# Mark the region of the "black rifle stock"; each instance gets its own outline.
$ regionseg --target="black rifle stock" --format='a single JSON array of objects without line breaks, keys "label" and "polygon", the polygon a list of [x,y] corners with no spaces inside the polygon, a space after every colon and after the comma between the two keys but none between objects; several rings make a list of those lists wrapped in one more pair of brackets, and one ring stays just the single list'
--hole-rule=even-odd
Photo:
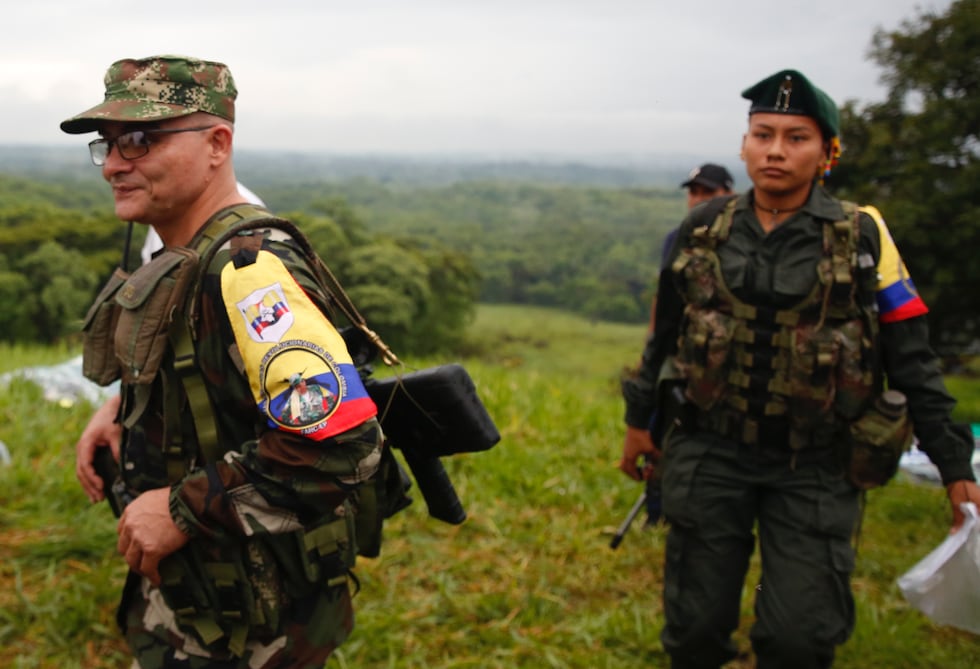
[{"label": "black rifle stock", "polygon": [[457,364],[448,364],[382,379],[367,378],[365,388],[378,408],[380,422],[393,447],[401,451],[424,499],[431,516],[451,524],[461,524],[466,518],[465,510],[439,457],[455,454],[487,450],[499,441],[500,435],[476,392],[475,387],[465,368]]}]

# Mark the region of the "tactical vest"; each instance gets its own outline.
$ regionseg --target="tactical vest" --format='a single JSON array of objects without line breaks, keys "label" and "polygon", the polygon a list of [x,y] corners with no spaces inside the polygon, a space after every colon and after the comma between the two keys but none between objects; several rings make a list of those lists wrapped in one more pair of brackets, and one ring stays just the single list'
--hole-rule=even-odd
[{"label": "tactical vest", "polygon": [[698,410],[698,425],[745,444],[788,443],[792,449],[833,445],[847,424],[863,413],[880,383],[876,354],[877,314],[874,296],[876,277],[872,257],[858,254],[858,206],[842,201],[845,219],[823,222],[822,254],[817,265],[817,279],[810,293],[789,309],[773,309],[744,303],[726,286],[716,249],[729,238],[737,199],[731,198],[707,226],[696,228],[670,268],[686,305],[674,363],[686,382],[686,397]]},{"label": "tactical vest", "polygon": [[[202,280],[218,252],[236,244],[252,244],[257,251],[263,239],[289,240],[300,248],[330,305],[339,302],[322,274],[327,271],[303,234],[290,223],[252,205],[240,205],[221,211],[200,230],[186,248],[168,248],[131,275],[117,269],[86,316],[83,372],[91,380],[104,386],[120,378],[124,384],[121,423],[129,431],[145,418],[155,393],[162,395],[162,463],[156,463],[171,485],[197,467],[224,458],[227,443],[237,449],[238,443],[219,433],[219,423],[197,359],[199,304]],[[345,584],[358,554],[378,555],[386,491],[391,487],[393,457],[386,446],[378,475],[358,488],[355,503],[347,501],[336,517],[305,529],[277,535],[257,535],[226,543],[193,541],[161,562],[161,592],[183,630],[193,632],[204,647],[219,654],[242,655],[247,638],[261,638],[276,634],[282,604],[291,598],[309,595],[311,587]],[[132,485],[137,463],[132,463],[123,467],[122,477],[134,495],[144,488]],[[193,432],[188,435],[186,416],[178,400],[184,395],[193,418]],[[146,455],[159,458],[161,448]]]}]

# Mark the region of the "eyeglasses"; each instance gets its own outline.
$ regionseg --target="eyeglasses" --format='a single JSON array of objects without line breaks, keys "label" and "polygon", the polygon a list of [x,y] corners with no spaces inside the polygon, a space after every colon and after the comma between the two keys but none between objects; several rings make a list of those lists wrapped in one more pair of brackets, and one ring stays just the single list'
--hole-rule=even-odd
[{"label": "eyeglasses", "polygon": [[135,160],[148,154],[152,143],[151,139],[153,135],[203,131],[216,127],[213,125],[182,128],[154,128],[143,130],[136,130],[124,133],[111,140],[103,138],[93,140],[88,145],[92,162],[96,167],[104,165],[114,145],[117,149],[120,157],[126,160]]}]

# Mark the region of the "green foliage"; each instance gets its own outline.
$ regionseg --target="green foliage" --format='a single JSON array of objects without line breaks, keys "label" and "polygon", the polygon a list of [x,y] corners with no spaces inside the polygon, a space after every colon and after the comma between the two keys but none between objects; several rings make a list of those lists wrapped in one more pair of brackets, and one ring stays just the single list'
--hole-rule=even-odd
[{"label": "green foliage", "polygon": [[980,423],[980,375],[974,372],[959,376],[951,376],[947,378],[947,384],[950,394],[957,399],[957,404],[952,414],[956,420],[975,423]]},{"label": "green foliage", "polygon": [[290,207],[307,212],[319,202],[344,199],[363,221],[367,229],[396,237],[435,238],[451,249],[471,257],[480,277],[479,298],[482,302],[528,304],[559,307],[586,315],[636,323],[646,320],[658,270],[662,238],[683,219],[685,205],[680,189],[624,187],[620,188],[486,180],[409,187],[358,178],[337,183],[326,183],[301,190],[270,187],[262,193],[272,205],[279,200]]},{"label": "green foliage", "polygon": [[[664,529],[642,530],[637,522],[617,551],[608,549],[609,539],[640,491],[616,469],[623,433],[619,370],[636,362],[646,327],[596,322],[563,311],[484,305],[465,335],[466,352],[460,356],[503,437],[493,450],[442,459],[469,514],[466,523],[453,527],[428,518],[422,497],[386,524],[382,556],[358,562],[357,628],[326,666],[330,669],[541,669],[619,669],[668,666],[657,637],[663,620],[660,598]],[[115,523],[104,504],[90,506],[74,479],[74,443],[92,407],[46,403],[34,385],[16,381],[0,390],[0,439],[12,450],[13,464],[0,468],[0,667],[123,669],[131,664],[112,619],[125,571],[115,549]],[[894,580],[945,537],[950,513],[943,490],[899,480],[869,494],[854,581],[858,620],[853,638],[841,648],[835,668],[969,666],[980,664],[980,650],[973,635],[934,625],[906,604]],[[0,372],[30,364],[58,362],[71,354],[64,349],[0,345]],[[753,561],[735,642],[747,654],[753,587],[760,571]],[[410,367],[421,368],[448,360],[436,356],[408,360]],[[978,395],[980,383],[964,379]],[[748,658],[732,666],[752,666]]]},{"label": "green foliage", "polygon": [[[374,329],[401,352],[426,354],[455,345],[474,309],[478,277],[468,256],[431,239],[394,239],[386,235],[368,232],[356,211],[340,197],[326,195],[310,201],[308,211],[299,211],[286,215],[310,236],[311,242],[345,286]],[[90,215],[51,204],[69,199],[70,186],[36,183],[17,178],[0,176],[0,281],[0,297],[7,306],[9,322],[17,325],[0,332],[0,341],[52,341],[76,331],[101,278],[107,276],[120,261],[125,245],[126,226],[106,212]],[[130,245],[129,268],[139,266],[138,250],[145,238],[145,228],[136,225]],[[78,191],[78,202],[87,201],[83,191]]]},{"label": "green foliage", "polygon": [[974,260],[974,249],[980,230],[980,130],[980,0],[957,0],[942,14],[924,11],[892,32],[879,31],[874,36],[871,56],[883,69],[883,79],[889,88],[886,101],[859,108],[854,100],[845,105],[842,115],[842,132],[845,148],[843,161],[832,178],[843,196],[876,205],[883,211],[917,287],[931,309],[930,320],[935,347],[943,352],[958,353],[980,334],[980,296],[974,288],[980,284],[980,266]]},{"label": "green foliage", "polygon": [[11,327],[4,331],[4,337],[10,341],[30,341],[53,342],[78,328],[78,322],[85,313],[97,280],[95,273],[87,266],[84,256],[78,251],[65,248],[56,241],[44,241],[36,249],[16,260],[7,259],[4,264],[11,266],[15,271],[0,272],[0,297],[7,306]]}]

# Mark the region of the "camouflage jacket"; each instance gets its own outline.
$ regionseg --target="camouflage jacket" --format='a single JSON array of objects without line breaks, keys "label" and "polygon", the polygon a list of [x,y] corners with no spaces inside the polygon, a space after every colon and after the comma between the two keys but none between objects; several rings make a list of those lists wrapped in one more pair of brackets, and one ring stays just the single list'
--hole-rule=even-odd
[{"label": "camouflage jacket", "polygon": [[[384,438],[372,403],[342,339],[328,317],[327,293],[298,241],[270,223],[268,212],[243,205],[217,212],[185,249],[166,249],[128,277],[117,272],[86,317],[86,374],[101,383],[122,377],[120,421],[124,427],[120,461],[121,480],[130,498],[152,489],[170,487],[170,514],[192,541],[161,563],[161,594],[182,632],[196,635],[196,646],[217,657],[241,656],[247,639],[274,639],[291,614],[291,602],[345,584],[356,555],[358,496],[375,488],[361,485],[374,477],[382,460]],[[199,381],[206,394],[195,403],[192,382]],[[261,219],[256,229],[245,229],[243,218]],[[295,405],[305,409],[292,416]]]},{"label": "camouflage jacket", "polygon": [[[339,338],[325,317],[326,299],[302,253],[294,241],[261,235],[260,248],[223,248],[213,256],[197,286],[188,296],[197,300],[194,318],[196,363],[204,380],[213,411],[222,458],[210,458],[197,447],[197,432],[186,394],[176,378],[172,345],[164,351],[160,372],[150,384],[123,384],[123,420],[125,431],[120,464],[125,484],[134,493],[171,485],[171,513],[180,528],[193,537],[216,539],[260,533],[283,533],[334,516],[359,483],[375,473],[382,438],[372,403],[363,391],[356,374],[347,363],[337,368],[346,351],[337,349]],[[362,403],[361,418],[342,430],[322,430],[311,437],[285,428],[271,416],[277,395],[290,395],[289,377],[303,374],[312,383],[316,374],[324,385],[342,386],[347,391],[329,417],[335,421],[352,391],[361,391],[354,401]],[[275,257],[317,309],[299,309],[274,290],[257,296],[253,304],[236,306],[252,298],[236,286],[236,266],[243,268],[266,254]],[[241,319],[247,329],[264,328],[265,337],[257,341],[237,339],[231,315]],[[168,458],[181,458],[186,473],[178,480],[168,471]],[[277,357],[295,357],[271,370],[267,352],[278,348]],[[304,325],[302,319],[315,319],[303,338],[291,339],[291,333]],[[270,315],[257,313],[276,301],[285,312]],[[280,376],[260,384],[259,376],[278,372]],[[249,346],[261,349],[256,356],[242,349]],[[270,324],[282,331],[270,337]],[[260,407],[262,396],[274,395]],[[136,397],[145,391],[147,400]],[[281,371],[288,364],[290,374]]]}]

